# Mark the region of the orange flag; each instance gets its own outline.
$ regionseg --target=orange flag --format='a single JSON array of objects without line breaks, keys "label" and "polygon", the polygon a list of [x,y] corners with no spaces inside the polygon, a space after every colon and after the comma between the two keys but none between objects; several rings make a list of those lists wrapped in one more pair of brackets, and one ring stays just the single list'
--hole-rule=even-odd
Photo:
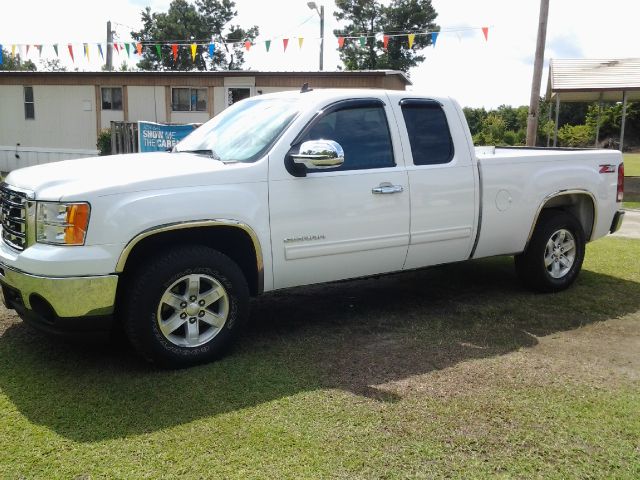
[{"label": "orange flag", "polygon": [[137,43],[136,46],[138,55],[142,56],[142,49],[143,47],[141,43]]},{"label": "orange flag", "polygon": [[488,41],[488,37],[489,29],[488,27],[482,27],[482,31],[484,35],[486,41]]},{"label": "orange flag", "polygon": [[384,35],[383,38],[383,47],[385,50],[388,48],[389,38],[391,38],[387,35]]},{"label": "orange flag", "polygon": [[246,40],[244,44],[246,51],[249,51],[252,45],[251,41]]},{"label": "orange flag", "polygon": [[345,41],[345,37],[338,37],[338,40],[339,48],[343,48]]},{"label": "orange flag", "polygon": [[178,53],[178,48],[177,44],[172,44],[171,47],[173,54],[174,63],[177,59]]}]

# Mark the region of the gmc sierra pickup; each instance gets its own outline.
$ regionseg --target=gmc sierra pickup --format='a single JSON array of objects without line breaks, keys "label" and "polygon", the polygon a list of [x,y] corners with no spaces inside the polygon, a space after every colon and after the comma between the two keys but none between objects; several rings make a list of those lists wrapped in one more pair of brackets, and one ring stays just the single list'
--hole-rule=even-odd
[{"label": "gmc sierra pickup", "polygon": [[580,271],[587,243],[620,228],[623,167],[620,151],[475,148],[461,108],[450,98],[426,97],[403,91],[359,90],[320,90],[263,95],[240,101],[199,128],[169,152],[91,158],[30,167],[12,172],[1,187],[0,280],[6,305],[30,323],[52,332],[109,330],[117,320],[143,357],[168,366],[183,366],[218,358],[237,334],[248,315],[249,296],[276,289],[411,269],[495,255],[515,255],[516,272],[524,284],[537,291],[554,292],[570,287]]}]

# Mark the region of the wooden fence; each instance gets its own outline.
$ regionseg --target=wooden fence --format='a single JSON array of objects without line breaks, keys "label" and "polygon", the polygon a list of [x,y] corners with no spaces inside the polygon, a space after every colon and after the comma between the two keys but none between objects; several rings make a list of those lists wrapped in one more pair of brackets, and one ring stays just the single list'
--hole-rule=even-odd
[{"label": "wooden fence", "polygon": [[111,154],[138,153],[138,122],[121,122],[111,121]]}]

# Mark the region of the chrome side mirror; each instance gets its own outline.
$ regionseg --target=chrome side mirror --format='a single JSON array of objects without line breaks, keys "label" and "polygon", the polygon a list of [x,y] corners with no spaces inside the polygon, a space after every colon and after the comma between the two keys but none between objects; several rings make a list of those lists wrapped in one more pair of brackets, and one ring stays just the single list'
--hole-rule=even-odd
[{"label": "chrome side mirror", "polygon": [[303,142],[300,147],[299,152],[291,155],[295,164],[302,165],[309,169],[325,169],[339,167],[344,163],[344,152],[341,146],[336,141],[320,139]]}]

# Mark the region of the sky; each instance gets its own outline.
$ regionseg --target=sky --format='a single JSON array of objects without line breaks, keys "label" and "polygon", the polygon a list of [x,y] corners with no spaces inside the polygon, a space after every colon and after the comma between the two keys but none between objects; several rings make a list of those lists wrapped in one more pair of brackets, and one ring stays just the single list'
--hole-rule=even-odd
[{"label": "sky", "polygon": [[[452,96],[464,106],[494,108],[500,105],[529,105],[540,2],[536,0],[431,0],[438,14],[436,21],[443,31],[435,46],[424,49],[425,61],[409,72],[413,91]],[[111,21],[119,42],[131,41],[129,32],[140,27],[140,11],[148,5],[155,11],[167,11],[170,0],[110,0],[106,2],[83,0],[25,0],[4,5],[0,19],[0,44],[10,51],[12,44],[43,44],[42,58],[56,58],[51,44],[59,43],[61,61],[73,68],[98,71],[100,64],[96,43],[105,43],[107,19]],[[551,0],[544,65],[552,58],[619,58],[640,57],[640,39],[636,33],[640,11],[640,0]],[[319,16],[309,8],[306,0],[235,0],[238,14],[234,22],[243,26],[257,25],[261,29],[257,43],[246,55],[245,67],[254,70],[287,71],[313,71],[318,69],[319,43]],[[339,25],[333,16],[335,6],[332,1],[318,2],[325,5],[325,41],[324,70],[336,70],[340,63],[337,40],[331,31]],[[38,64],[38,51],[31,47],[26,57]],[[91,43],[89,61],[83,56],[82,43]],[[72,65],[66,46],[73,43],[75,61]],[[119,65],[127,56],[114,54],[114,64]],[[545,66],[541,91],[545,91],[548,73]],[[291,38],[287,51],[283,51],[282,38]],[[481,28],[489,26],[489,40],[485,41]],[[272,38],[271,50],[267,53],[263,43]],[[304,37],[302,48],[298,47],[297,37]],[[133,54],[130,61],[133,66],[138,58]]]}]

